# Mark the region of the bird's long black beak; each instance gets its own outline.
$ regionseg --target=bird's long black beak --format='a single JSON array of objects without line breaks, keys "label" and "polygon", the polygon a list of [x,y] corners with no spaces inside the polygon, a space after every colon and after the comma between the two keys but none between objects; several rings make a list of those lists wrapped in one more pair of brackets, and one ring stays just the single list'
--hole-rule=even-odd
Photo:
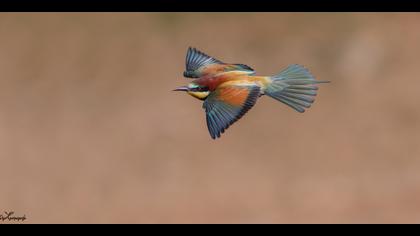
[{"label": "bird's long black beak", "polygon": [[173,90],[174,91],[188,91],[189,90],[187,86],[182,86],[180,87],[179,87]]}]

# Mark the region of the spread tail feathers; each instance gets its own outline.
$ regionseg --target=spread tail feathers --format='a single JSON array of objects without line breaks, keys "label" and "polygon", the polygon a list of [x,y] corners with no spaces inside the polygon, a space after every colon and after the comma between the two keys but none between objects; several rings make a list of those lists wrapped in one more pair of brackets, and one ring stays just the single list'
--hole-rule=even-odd
[{"label": "spread tail feathers", "polygon": [[265,94],[287,105],[299,112],[304,112],[305,108],[309,108],[314,101],[317,94],[318,86],[317,88],[316,84],[321,83],[327,83],[330,81],[318,81],[311,75],[307,69],[302,66],[298,65],[291,65],[277,75],[270,77],[271,82],[266,89]]}]

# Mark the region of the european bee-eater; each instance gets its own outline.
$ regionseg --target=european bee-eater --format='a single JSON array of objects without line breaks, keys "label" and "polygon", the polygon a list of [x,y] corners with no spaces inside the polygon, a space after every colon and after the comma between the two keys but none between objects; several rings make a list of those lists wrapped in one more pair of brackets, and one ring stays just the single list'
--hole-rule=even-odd
[{"label": "european bee-eater", "polygon": [[302,113],[311,106],[317,93],[318,88],[316,84],[330,82],[328,81],[318,81],[311,75],[307,69],[300,65],[291,65],[277,75],[271,76],[256,76],[255,71],[249,66],[242,64],[233,64],[225,63],[198,50],[190,47],[187,52],[186,59],[186,69],[184,76],[190,78],[196,78],[186,86],[176,88],[174,91],[185,91],[192,96],[200,100],[204,100],[203,107],[206,113],[207,126],[211,136],[214,139],[219,138],[221,134],[231,125],[243,116],[247,111],[253,107],[260,96],[266,95],[275,99]]}]

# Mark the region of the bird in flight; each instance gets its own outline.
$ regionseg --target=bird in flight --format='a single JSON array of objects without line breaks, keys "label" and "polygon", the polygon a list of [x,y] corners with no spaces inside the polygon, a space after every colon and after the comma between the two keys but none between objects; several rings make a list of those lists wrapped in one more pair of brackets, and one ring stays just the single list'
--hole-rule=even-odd
[{"label": "bird in flight", "polygon": [[249,66],[242,64],[233,64],[225,63],[198,50],[190,47],[187,52],[186,59],[186,70],[184,74],[185,77],[194,79],[186,86],[178,87],[173,91],[185,91],[190,95],[198,99],[203,100],[203,108],[205,109],[207,125],[210,135],[214,139],[219,138],[222,133],[231,125],[237,121],[253,107],[260,96],[266,95],[279,101],[299,112],[304,112],[305,108],[309,108],[314,101],[318,89],[317,84],[330,82],[316,80],[307,69],[300,65],[295,64],[289,66],[278,74],[273,76],[257,76],[254,70]]}]

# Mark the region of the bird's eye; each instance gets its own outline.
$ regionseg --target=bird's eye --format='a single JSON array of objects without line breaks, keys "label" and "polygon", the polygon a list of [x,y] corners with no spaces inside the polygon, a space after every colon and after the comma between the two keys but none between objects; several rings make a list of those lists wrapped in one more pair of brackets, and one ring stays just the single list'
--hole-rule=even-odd
[{"label": "bird's eye", "polygon": [[205,91],[208,91],[208,87],[194,87],[196,88],[192,88],[191,91],[201,92]]}]

